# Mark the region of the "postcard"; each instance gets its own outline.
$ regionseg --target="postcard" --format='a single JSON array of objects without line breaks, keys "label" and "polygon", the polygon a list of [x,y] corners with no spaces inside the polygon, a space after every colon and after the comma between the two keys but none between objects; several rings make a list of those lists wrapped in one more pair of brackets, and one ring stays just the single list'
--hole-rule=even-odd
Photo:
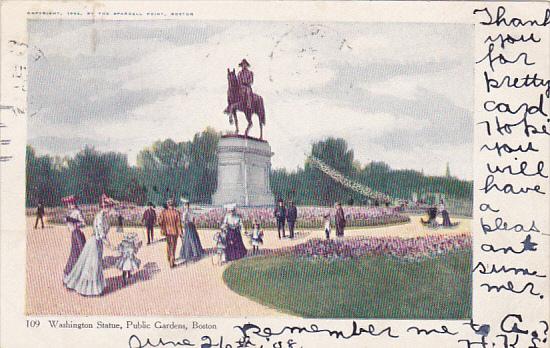
[{"label": "postcard", "polygon": [[548,192],[550,65],[550,7],[544,2],[324,2],[4,1],[1,8],[1,38],[0,183],[1,347],[263,347],[267,348],[330,347],[548,347],[550,202]]}]

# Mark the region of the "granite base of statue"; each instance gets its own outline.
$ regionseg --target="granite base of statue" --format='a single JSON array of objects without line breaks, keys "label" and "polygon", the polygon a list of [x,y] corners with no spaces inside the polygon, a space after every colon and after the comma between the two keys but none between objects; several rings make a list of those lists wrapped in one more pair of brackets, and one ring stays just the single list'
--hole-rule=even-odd
[{"label": "granite base of statue", "polygon": [[221,137],[217,149],[218,168],[217,185],[217,189],[212,198],[212,204],[218,206],[226,204],[234,203],[240,206],[270,206],[274,205],[274,197],[271,191],[270,186],[271,156],[272,157],[271,147],[267,141],[257,139],[238,135],[227,135]]}]

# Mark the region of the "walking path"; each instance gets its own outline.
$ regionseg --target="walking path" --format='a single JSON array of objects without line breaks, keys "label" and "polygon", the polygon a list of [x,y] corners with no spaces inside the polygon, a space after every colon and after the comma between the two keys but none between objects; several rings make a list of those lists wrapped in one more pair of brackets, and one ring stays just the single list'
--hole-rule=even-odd
[{"label": "walking path", "polygon": [[[69,253],[71,235],[66,226],[53,226],[47,225],[45,229],[33,229],[34,217],[28,217],[27,222],[27,281],[26,312],[30,315],[108,315],[155,316],[230,316],[234,317],[255,316],[289,316],[254,302],[231,291],[223,281],[222,276],[225,266],[214,266],[209,255],[194,264],[182,265],[170,270],[166,257],[166,244],[162,241],[157,241],[150,246],[144,245],[137,255],[142,260],[142,268],[128,284],[123,286],[121,282],[121,272],[114,267],[115,252],[106,247],[104,251],[104,258],[107,266],[105,273],[107,288],[104,296],[92,297],[84,297],[66,289],[62,282],[63,269]],[[420,225],[419,217],[411,216],[411,223],[384,227],[346,229],[346,237],[361,236],[400,236],[406,238],[434,234],[459,234],[471,231],[471,219],[461,219],[458,228],[433,230]],[[264,248],[274,249],[299,244],[311,238],[324,238],[324,232],[320,229],[298,233],[296,240],[278,240],[276,230],[267,230],[264,239]],[[214,247],[213,235],[215,230],[198,230],[204,248]],[[122,235],[111,228],[109,238],[114,247],[121,241]],[[137,232],[142,240],[146,240],[144,228],[125,228],[125,232]],[[87,237],[91,235],[91,227],[87,227],[83,230]],[[155,228],[155,238],[160,239],[159,230]],[[181,238],[178,242],[177,254],[181,245]],[[250,248],[250,243],[245,239],[245,245]]]}]

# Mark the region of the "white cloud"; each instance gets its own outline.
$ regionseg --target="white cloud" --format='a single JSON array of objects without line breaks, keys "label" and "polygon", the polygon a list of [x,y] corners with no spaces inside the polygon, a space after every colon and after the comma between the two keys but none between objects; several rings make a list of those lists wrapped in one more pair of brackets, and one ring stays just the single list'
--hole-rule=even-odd
[{"label": "white cloud", "polygon": [[[463,35],[468,32],[463,25],[366,24],[362,25],[261,22],[186,24],[164,24],[152,21],[142,24],[141,31],[150,23],[155,27],[191,26],[197,29],[215,27],[205,39],[184,43],[148,36],[143,38],[111,35],[112,30],[130,30],[113,23],[82,26],[73,31],[63,31],[53,36],[46,32],[33,34],[33,40],[39,43],[48,57],[77,60],[83,56],[104,63],[81,73],[87,82],[98,76],[110,83],[135,92],[161,94],[161,98],[141,105],[128,112],[123,120],[113,119],[99,123],[84,123],[66,127],[75,134],[88,138],[112,139],[104,146],[128,153],[130,162],[134,163],[137,151],[160,139],[190,140],[193,135],[209,126],[219,130],[231,130],[223,111],[226,105],[226,68],[236,66],[244,56],[251,63],[255,76],[254,91],[265,98],[267,124],[263,137],[269,140],[275,153],[272,166],[291,168],[301,166],[311,143],[330,135],[346,138],[360,161],[382,160],[397,168],[417,168],[422,165],[427,173],[439,174],[444,170],[448,158],[464,160],[464,177],[471,177],[471,154],[467,144],[464,148],[442,146],[435,148],[423,147],[389,150],[373,141],[396,130],[414,130],[429,127],[426,120],[414,115],[360,112],[351,105],[347,107],[338,106],[333,99],[311,92],[332,82],[338,72],[335,64],[349,63],[350,67],[363,67],[374,63],[383,68],[385,64],[404,65],[434,63],[446,70],[434,73],[406,72],[396,76],[396,71],[387,71],[387,76],[357,87],[374,94],[389,96],[414,102],[424,90],[431,91],[470,111],[472,100],[471,41]],[[101,103],[103,99],[116,95],[117,91],[107,89],[99,95],[90,96],[88,102]],[[43,127],[46,134],[59,135],[58,129]],[[254,117],[253,137],[258,134],[258,120]],[[241,131],[246,127],[244,116],[239,114]],[[119,64],[110,66],[111,59]]]},{"label": "white cloud", "polygon": [[130,58],[143,54],[143,50],[154,50],[161,49],[165,46],[162,40],[152,38],[148,39],[140,38],[127,39],[113,38],[111,32],[116,29],[109,25],[105,26],[99,23],[77,27],[72,30],[63,31],[54,36],[48,33],[33,33],[30,37],[31,44],[41,49],[44,53],[46,57],[61,57],[67,59],[77,59],[90,56],[103,57]]},{"label": "white cloud", "polygon": [[[296,97],[273,105],[267,111],[267,125],[264,131],[264,137],[269,140],[275,155],[273,162],[274,168],[284,167],[292,169],[303,165],[306,154],[310,149],[311,144],[328,136],[341,137],[345,139],[372,139],[398,129],[420,129],[426,125],[424,121],[388,114],[366,114],[347,108],[335,106],[323,99]],[[212,96],[211,91],[194,90],[187,95],[178,94],[164,98],[152,104],[145,105],[134,110],[128,120],[99,124],[94,128],[104,137],[122,139],[127,144],[139,148],[140,144],[150,144],[156,140],[170,138],[180,141],[191,139],[195,133],[210,127],[222,131],[232,131],[234,128],[228,124],[228,117],[221,112],[225,106],[222,99],[223,91],[218,91],[220,97],[216,103],[204,102]],[[254,115],[251,136],[259,136],[258,119]],[[245,128],[247,123],[243,114],[239,112],[238,116],[241,133]]]},{"label": "white cloud", "polygon": [[374,26],[368,33],[357,33],[348,41],[353,48],[350,52],[354,60],[359,60],[367,62],[405,63],[428,62],[439,62],[455,60],[460,61],[468,58],[473,46],[473,38],[467,41],[464,36],[467,32],[465,25],[437,25],[437,30],[432,26],[423,24],[391,25]]},{"label": "white cloud", "polygon": [[[123,87],[129,89],[178,89],[185,90],[226,88],[226,68],[235,68],[244,56],[252,64],[255,77],[255,88],[259,91],[288,92],[300,91],[323,85],[333,77],[333,71],[314,62],[315,52],[304,53],[300,59],[296,56],[303,46],[303,42],[286,37],[283,45],[277,46],[275,37],[283,35],[287,27],[279,26],[265,26],[253,33],[242,27],[232,27],[221,33],[210,37],[207,43],[182,46],[168,46],[161,50],[155,50],[130,65],[122,67],[112,74],[113,79],[122,78],[124,82]],[[275,51],[282,49],[291,53],[283,55],[275,54],[271,56],[275,46]]]},{"label": "white cloud", "polygon": [[419,80],[412,76],[398,76],[384,81],[378,82],[371,84],[364,84],[360,87],[371,93],[378,95],[383,95],[394,96],[394,97],[412,100],[416,99],[418,96],[419,89],[422,88],[419,84]]},{"label": "white cloud", "polygon": [[441,95],[457,106],[467,110],[471,110],[473,106],[473,86],[471,82],[473,78],[473,69],[471,65],[467,64],[463,64],[451,70],[446,70],[441,72],[410,75],[399,75],[383,81],[372,83],[364,83],[360,87],[371,93],[378,95],[386,95],[411,100],[417,99],[423,95],[422,91],[425,90]]}]

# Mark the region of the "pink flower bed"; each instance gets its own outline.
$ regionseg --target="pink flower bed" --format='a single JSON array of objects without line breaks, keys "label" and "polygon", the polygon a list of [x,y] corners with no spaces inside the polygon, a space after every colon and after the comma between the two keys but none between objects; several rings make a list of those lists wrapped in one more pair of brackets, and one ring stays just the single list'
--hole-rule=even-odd
[{"label": "pink flower bed", "polygon": [[287,250],[290,254],[311,259],[321,258],[334,260],[339,259],[346,259],[368,255],[388,255],[396,257],[400,259],[413,261],[448,253],[449,251],[471,248],[472,242],[470,235],[464,234],[450,236],[446,235],[434,235],[405,239],[397,237],[364,237],[348,239],[333,239],[329,240],[317,239],[311,240]]}]

